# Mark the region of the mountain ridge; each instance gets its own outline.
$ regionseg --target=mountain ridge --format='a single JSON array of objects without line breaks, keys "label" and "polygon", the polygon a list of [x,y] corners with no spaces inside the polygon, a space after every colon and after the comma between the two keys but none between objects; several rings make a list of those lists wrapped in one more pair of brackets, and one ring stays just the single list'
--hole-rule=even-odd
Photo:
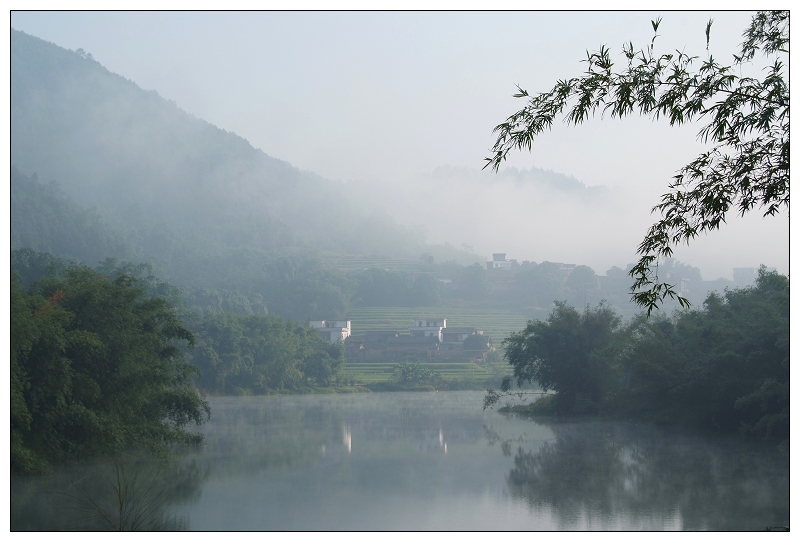
[{"label": "mountain ridge", "polygon": [[[242,223],[252,223],[255,231],[240,237],[244,246],[269,252],[330,250],[346,253],[378,253],[393,257],[416,257],[426,248],[417,232],[401,226],[392,219],[358,207],[343,196],[345,185],[299,169],[252,146],[246,139],[194,116],[152,91],[144,90],[123,76],[113,73],[87,56],[11,29],[11,163],[22,172],[46,180],[56,179],[62,190],[80,206],[95,207],[115,221],[135,230],[143,224],[160,225],[187,235],[205,229],[209,241],[228,246]],[[356,238],[362,229],[374,235],[376,226],[384,234],[384,241],[368,234],[365,241]]]}]

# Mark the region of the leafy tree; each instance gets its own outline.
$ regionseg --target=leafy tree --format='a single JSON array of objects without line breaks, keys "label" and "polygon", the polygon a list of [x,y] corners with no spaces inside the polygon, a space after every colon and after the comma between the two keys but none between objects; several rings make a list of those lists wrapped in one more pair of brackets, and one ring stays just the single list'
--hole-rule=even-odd
[{"label": "leafy tree", "polygon": [[587,308],[581,313],[562,302],[556,302],[556,306],[546,321],[530,321],[525,329],[513,334],[503,341],[507,359],[513,368],[513,374],[519,386],[534,381],[546,391],[553,390],[558,393],[559,408],[564,411],[591,408],[602,400],[607,387],[606,383],[611,376],[611,360],[614,354],[615,338],[621,322],[619,317],[608,307],[602,304],[594,308]]},{"label": "leafy tree", "polygon": [[180,289],[181,296],[185,301],[185,305],[192,314],[201,319],[206,313],[213,314],[231,313],[238,314],[269,314],[262,295],[255,293],[245,294],[237,290],[214,290],[203,287],[185,287]]},{"label": "leafy tree", "polygon": [[670,319],[662,317],[649,320],[643,316],[637,317],[627,326],[617,369],[621,385],[609,406],[621,412],[663,421],[679,422],[722,431],[739,431],[748,436],[780,441],[789,437],[789,291],[787,278],[761,269],[755,286],[708,295],[701,309],[683,312]]},{"label": "leafy tree", "polygon": [[767,272],[761,267],[755,286],[726,291],[724,295],[712,294],[706,299],[703,309],[683,314],[677,322],[681,352],[691,363],[687,378],[673,390],[673,398],[685,407],[684,418],[700,425],[721,430],[739,430],[752,437],[782,440],[789,438],[789,282],[787,277]]},{"label": "leafy tree", "polygon": [[263,394],[271,390],[294,389],[311,383],[326,387],[342,370],[344,363],[342,344],[331,344],[322,340],[316,330],[272,315],[208,314],[197,328],[198,343],[193,353],[192,362],[202,371],[200,386],[209,392],[223,394]]},{"label": "leafy tree", "polygon": [[614,265],[613,267],[606,271],[606,276],[613,279],[625,279],[627,275],[625,271]]},{"label": "leafy tree", "polygon": [[675,403],[669,393],[687,379],[690,364],[681,349],[675,320],[662,315],[650,318],[640,313],[625,326],[623,344],[615,368],[619,378],[617,390],[608,395],[613,407],[625,413],[636,412],[639,417],[651,416],[662,421],[678,419],[673,410],[668,406]]},{"label": "leafy tree", "polygon": [[77,262],[60,259],[48,253],[38,252],[29,248],[11,250],[11,266],[17,274],[17,278],[20,282],[23,288],[29,288],[39,281],[47,277],[64,277],[66,273],[66,269],[71,266],[77,265]]},{"label": "leafy tree", "polygon": [[[697,426],[709,430],[729,432],[738,431],[747,437],[778,442],[780,447],[788,449],[790,411],[789,300],[789,278],[762,269],[754,286],[709,295],[701,308],[653,318],[642,313],[622,327],[615,313],[603,305],[580,313],[563,303],[558,303],[546,321],[530,321],[525,330],[511,335],[503,344],[518,385],[534,381],[545,390],[556,390],[555,411],[598,411],[653,421]],[[509,379],[503,383],[501,394],[489,389],[484,401],[485,407],[497,403],[501,398],[515,395]],[[532,411],[544,412],[545,408],[536,403]]]},{"label": "leafy tree", "polygon": [[316,385],[323,386],[329,386],[336,376],[340,374],[345,364],[343,343],[339,342],[335,343],[330,343],[320,340],[317,347],[303,360],[301,367],[306,381],[313,381]]},{"label": "leafy tree", "polygon": [[18,471],[41,470],[54,461],[77,460],[141,445],[162,454],[171,443],[199,443],[203,436],[184,429],[191,423],[201,424],[210,413],[208,405],[191,385],[190,376],[197,371],[184,360],[183,347],[194,344],[194,335],[182,325],[166,300],[158,298],[148,298],[140,281],[124,273],[112,278],[84,267],[66,268],[65,276],[46,279],[27,293],[16,278],[12,278],[11,391],[12,469]]},{"label": "leafy tree", "polygon": [[[655,35],[649,46],[638,50],[630,43],[623,45],[623,64],[621,69],[615,69],[610,50],[604,46],[588,56],[586,74],[560,81],[549,91],[533,95],[518,87],[516,97],[526,99],[528,104],[496,127],[497,139],[485,166],[498,170],[510,151],[517,149],[530,150],[538,135],[550,128],[557,116],[563,114],[567,123],[580,124],[599,110],[619,118],[637,113],[678,125],[697,120],[705,121],[698,135],[710,148],[678,171],[661,201],[653,210],[661,212],[661,219],[651,226],[638,248],[639,260],[629,272],[635,281],[630,290],[634,301],[650,313],[667,298],[676,299],[684,307],[690,303],[659,276],[659,260],[673,255],[673,246],[691,240],[700,233],[717,229],[733,208],[742,215],[760,206],[766,217],[789,207],[789,86],[784,74],[783,56],[789,52],[789,12],[776,11],[757,13],[746,30],[739,54],[733,55],[733,65],[722,65],[709,54],[705,60],[680,52],[656,54]],[[745,65],[752,61],[759,50],[770,62],[761,79],[740,75]],[[712,24],[710,20],[705,30],[708,45]],[[654,33],[659,29],[659,19],[652,22]]]},{"label": "leafy tree", "polygon": [[597,276],[592,268],[584,265],[578,265],[572,271],[566,281],[566,286],[578,290],[588,289],[591,290],[596,289],[598,284]]}]

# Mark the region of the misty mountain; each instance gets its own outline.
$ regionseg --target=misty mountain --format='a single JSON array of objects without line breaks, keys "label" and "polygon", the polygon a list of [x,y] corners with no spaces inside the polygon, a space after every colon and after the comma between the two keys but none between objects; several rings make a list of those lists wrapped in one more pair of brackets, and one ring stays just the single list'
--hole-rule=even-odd
[{"label": "misty mountain", "polygon": [[[533,167],[524,169],[504,168],[499,173],[470,167],[441,166],[431,172],[406,178],[402,182],[381,184],[352,181],[348,184],[363,202],[380,201],[382,209],[401,223],[420,229],[429,242],[449,242],[486,256],[499,252],[521,261],[556,261],[572,263],[601,262],[601,271],[622,261],[632,261],[639,239],[630,226],[638,209],[650,210],[640,205],[632,204],[635,193],[621,193],[603,186],[588,186],[571,176]],[[586,227],[585,224],[596,224],[604,227]],[[384,197],[389,190],[392,198]]]},{"label": "misty mountain", "polygon": [[[108,222],[142,242],[145,252],[167,260],[173,243],[200,243],[206,253],[237,246],[272,253],[286,252],[364,254],[415,259],[425,248],[421,233],[401,226],[388,217],[349,200],[346,185],[298,169],[259,150],[240,137],[197,118],[157,94],[107,70],[86,53],[70,51],[13,29],[11,35],[11,162],[25,175],[37,174],[41,182],[57,181],[60,190],[80,207],[95,208]],[[152,236],[169,238],[162,243]]]},{"label": "misty mountain", "polygon": [[598,202],[610,196],[610,190],[603,186],[588,186],[574,177],[560,173],[535,167],[519,169],[513,167],[505,168],[497,173],[493,171],[462,167],[442,166],[433,171],[432,178],[438,182],[443,182],[453,180],[460,182],[469,181],[495,185],[509,183],[516,183],[524,186],[537,188],[541,194],[548,192],[555,194],[564,194]]},{"label": "misty mountain", "polygon": [[[95,265],[109,257],[151,264],[156,275],[190,292],[236,292],[251,305],[263,302],[270,312],[298,319],[342,317],[352,305],[377,303],[365,291],[367,268],[383,269],[386,283],[398,279],[406,286],[400,304],[419,303],[418,273],[437,273],[455,285],[441,295],[453,301],[474,302],[486,288],[469,288],[468,271],[482,271],[483,265],[462,269],[459,264],[471,264],[496,251],[520,260],[583,263],[576,258],[607,250],[608,236],[596,228],[584,228],[580,243],[568,242],[562,233],[587,221],[608,222],[608,209],[622,221],[624,202],[605,187],[588,187],[573,177],[534,168],[525,170],[507,169],[499,174],[473,169],[444,167],[398,184],[357,181],[331,181],[271,157],[239,137],[181,110],[177,105],[106,69],[85,52],[68,50],[14,30],[11,35],[11,249],[28,248]],[[388,272],[388,258],[410,261],[415,270],[407,276],[396,270]],[[515,303],[538,304],[515,294]]]}]

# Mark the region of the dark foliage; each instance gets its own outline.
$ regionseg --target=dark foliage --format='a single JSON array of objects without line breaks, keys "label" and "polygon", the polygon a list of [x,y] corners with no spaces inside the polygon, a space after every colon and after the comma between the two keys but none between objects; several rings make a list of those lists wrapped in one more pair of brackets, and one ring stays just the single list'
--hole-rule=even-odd
[{"label": "dark foliage", "polygon": [[504,341],[506,357],[513,368],[514,375],[519,386],[536,381],[545,391],[552,390],[558,392],[560,407],[566,411],[589,409],[601,401],[607,388],[609,359],[613,354],[615,334],[620,325],[620,319],[611,309],[603,305],[593,308],[587,308],[581,313],[559,301],[547,321],[530,321],[525,330],[512,335]]},{"label": "dark foliage", "polygon": [[200,386],[209,393],[236,395],[263,394],[278,390],[298,390],[310,386],[328,386],[344,367],[344,358],[342,344],[324,342],[316,330],[304,325],[299,325],[276,316],[220,314],[207,316],[195,331],[199,338],[191,360],[201,371]]},{"label": "dark foliage", "polygon": [[139,279],[123,273],[110,277],[85,267],[66,267],[63,277],[47,277],[26,292],[16,273],[12,273],[11,296],[11,466],[14,471],[33,471],[46,469],[50,463],[82,459],[142,446],[162,455],[171,443],[199,443],[203,436],[186,431],[187,424],[201,424],[211,412],[192,385],[189,377],[197,371],[185,361],[184,348],[193,344],[194,336],[182,324],[166,300],[146,296],[144,287]]},{"label": "dark foliage", "polygon": [[[755,286],[709,295],[702,308],[656,318],[641,315],[624,326],[619,326],[619,318],[605,306],[580,312],[562,303],[558,304],[547,321],[530,322],[527,328],[505,340],[506,355],[518,384],[534,381],[544,389],[558,392],[555,399],[556,412],[573,414],[593,411],[659,422],[688,424],[716,431],[740,431],[744,436],[779,442],[787,448],[789,435],[789,278],[761,269]],[[487,396],[487,406],[512,393],[508,387],[503,394],[492,392]]]}]

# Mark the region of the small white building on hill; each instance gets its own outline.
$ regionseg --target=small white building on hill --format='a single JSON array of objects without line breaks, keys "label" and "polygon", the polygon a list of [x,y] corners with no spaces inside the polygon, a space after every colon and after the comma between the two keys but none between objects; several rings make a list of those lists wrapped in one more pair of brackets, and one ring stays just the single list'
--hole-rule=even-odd
[{"label": "small white building on hill", "polygon": [[409,328],[409,332],[412,337],[436,337],[440,343],[442,340],[442,329],[446,327],[446,319],[442,318],[434,318],[430,319],[416,319],[415,322],[414,327]]},{"label": "small white building on hill", "polygon": [[323,320],[312,320],[310,323],[311,327],[317,329],[323,339],[329,342],[343,341],[351,335],[351,321]]}]

